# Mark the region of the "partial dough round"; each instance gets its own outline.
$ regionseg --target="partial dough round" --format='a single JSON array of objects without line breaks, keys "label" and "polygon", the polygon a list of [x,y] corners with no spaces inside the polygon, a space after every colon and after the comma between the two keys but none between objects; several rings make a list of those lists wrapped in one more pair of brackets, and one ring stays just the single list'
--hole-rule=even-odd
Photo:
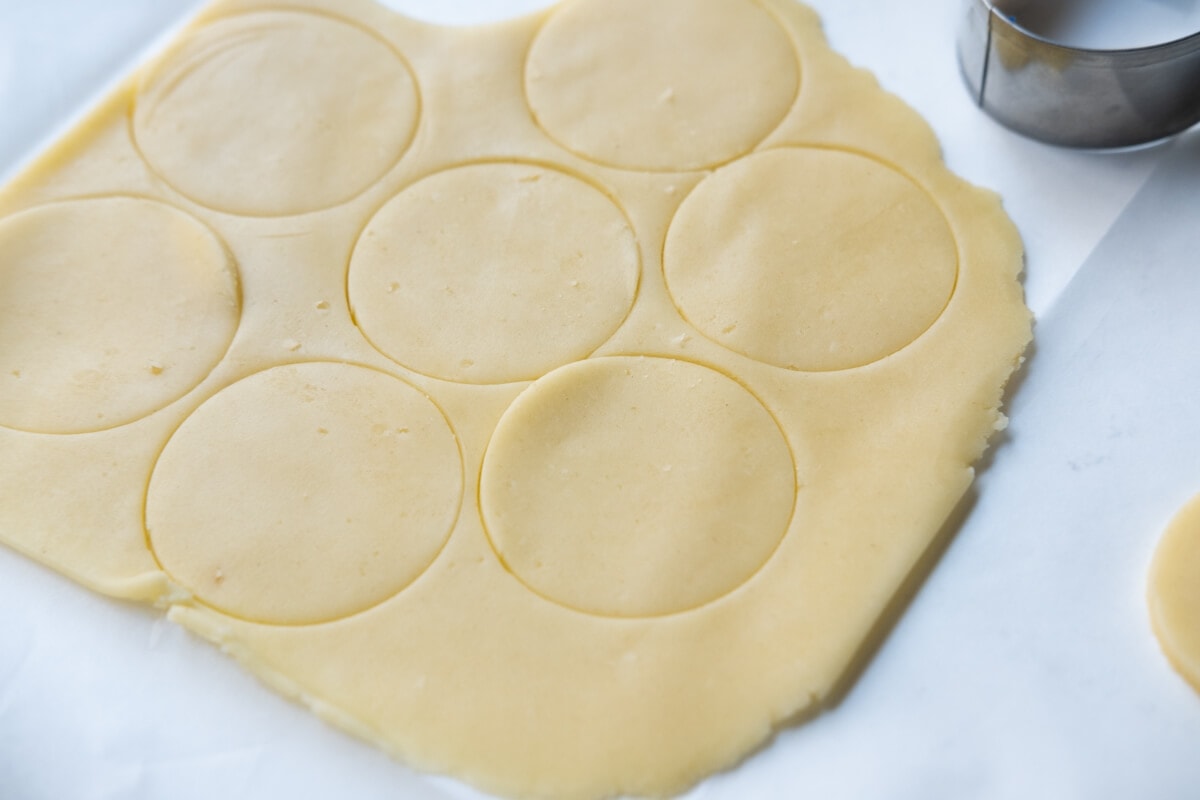
[{"label": "partial dough round", "polygon": [[779,124],[796,98],[799,82],[797,58],[789,37],[768,12],[752,0],[724,0],[703,4],[688,0],[577,0],[556,11],[539,33],[529,52],[525,73],[526,94],[536,120],[551,137],[576,154],[601,163],[629,169],[686,170],[710,167],[749,152]]},{"label": "partial dough round", "polygon": [[173,402],[201,382],[226,352],[239,321],[240,307],[237,272],[222,242],[202,223],[177,209],[149,200],[116,197],[66,202],[34,208],[0,221],[0,416],[0,425],[41,433],[78,433],[106,429],[136,420]]},{"label": "partial dough round", "polygon": [[957,273],[957,246],[947,221],[927,193],[905,176],[874,159],[833,149],[788,148],[755,154],[719,170],[699,185],[682,205],[669,230],[664,253],[664,269],[672,296],[683,315],[709,338],[748,357],[783,368],[807,371],[837,370],[866,365],[898,351],[918,338],[940,316],[954,289]]},{"label": "partial dough round", "polygon": [[386,43],[358,27],[311,13],[274,11],[233,16],[201,29],[153,71],[141,86],[133,122],[138,146],[153,167],[179,191],[200,204],[231,213],[264,216],[296,214],[331,206],[354,197],[383,175],[398,160],[412,139],[419,112],[419,96],[409,69]]},{"label": "partial dough round", "polygon": [[562,605],[593,614],[627,617],[658,616],[691,609],[730,593],[754,574],[774,552],[788,526],[795,500],[796,474],[790,450],[773,416],[742,386],[714,370],[687,362],[661,358],[615,357],[576,363],[545,376],[521,395],[501,420],[485,457],[481,480],[480,508],[494,546],[506,566],[533,591]]},{"label": "partial dough round", "polygon": [[398,379],[370,369],[345,364],[311,363],[270,368],[227,388],[199,408],[170,439],[151,476],[146,503],[146,526],[156,556],[169,574],[206,603],[233,616],[270,623],[301,624],[341,618],[373,606],[409,585],[428,567],[444,545],[457,516],[462,496],[462,466],[456,439],[441,412],[419,391]]},{"label": "partial dough round", "polygon": [[368,225],[352,256],[348,284],[350,305],[360,329],[378,350],[404,366],[434,377],[469,383],[497,383],[535,379],[556,366],[586,356],[611,336],[629,312],[639,281],[638,247],[627,219],[608,197],[585,182],[544,166],[504,163],[467,165],[439,173],[412,185],[387,204]]},{"label": "partial dough round", "polygon": [[1154,629],[1164,651],[1174,667],[1200,692],[1200,494],[1185,506],[1172,521],[1157,549],[1150,572],[1149,603]]}]

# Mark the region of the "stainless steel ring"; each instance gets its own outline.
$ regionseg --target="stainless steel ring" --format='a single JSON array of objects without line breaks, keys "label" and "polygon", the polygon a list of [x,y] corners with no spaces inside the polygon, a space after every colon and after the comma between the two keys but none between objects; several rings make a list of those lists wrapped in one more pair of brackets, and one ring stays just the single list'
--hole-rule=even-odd
[{"label": "stainless steel ring", "polygon": [[1024,29],[1001,10],[1006,4],[989,0],[971,0],[958,37],[958,54],[963,76],[978,105],[999,122],[1022,134],[1051,144],[1088,148],[1121,148],[1163,139],[1200,122],[1200,32],[1161,44],[1131,49],[1103,50],[1069,47],[1044,38]]}]

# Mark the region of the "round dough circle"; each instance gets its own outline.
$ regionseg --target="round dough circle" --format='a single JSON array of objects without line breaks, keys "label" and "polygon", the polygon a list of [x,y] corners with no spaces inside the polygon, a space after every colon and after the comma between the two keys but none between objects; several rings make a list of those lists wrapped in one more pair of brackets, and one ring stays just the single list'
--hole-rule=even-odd
[{"label": "round dough circle", "polygon": [[946,219],[927,193],[905,176],[869,157],[830,149],[788,148],[757,153],[715,172],[686,198],[670,227],[664,251],[664,270],[671,294],[684,317],[709,338],[748,357],[783,368],[807,371],[830,371],[861,366],[886,357],[913,342],[940,316],[953,292],[957,276],[957,246]]},{"label": "round dough circle", "polygon": [[240,306],[237,272],[222,242],[204,224],[177,209],[149,200],[115,197],[64,202],[32,209],[0,221],[0,411],[1,425],[32,432],[65,434],[103,430],[134,421],[177,400],[201,382],[225,354],[239,322]]},{"label": "round dough circle", "polygon": [[637,243],[627,219],[608,197],[581,180],[543,166],[507,163],[467,165],[438,173],[409,187],[386,204],[367,226],[351,258],[348,283],[349,303],[359,328],[378,350],[402,365],[434,377],[468,383],[499,383],[535,379],[556,366],[587,356],[619,327],[634,301],[640,273]]},{"label": "round dough circle", "polygon": [[445,543],[457,517],[462,495],[462,466],[455,436],[441,412],[420,391],[393,377],[367,368],[335,363],[308,363],[270,368],[226,388],[199,408],[172,436],[154,468],[146,499],[146,527],[154,552],[167,573],[206,603],[233,616],[269,623],[304,624],[341,618],[369,608],[405,588],[428,568]]},{"label": "round dough circle", "polygon": [[534,383],[506,412],[486,453],[481,478],[480,507],[492,543],[505,565],[529,588],[552,601],[591,614],[625,617],[659,616],[692,609],[728,594],[750,578],[773,554],[788,527],[796,497],[796,473],[790,450],[773,416],[743,386],[709,368],[666,358],[612,357],[573,363]]},{"label": "round dough circle", "polygon": [[540,31],[529,52],[525,72],[526,96],[536,120],[549,135],[574,153],[597,162],[628,169],[689,170],[710,167],[749,152],[780,123],[795,100],[799,84],[799,68],[791,40],[775,19],[753,0],[727,0],[699,5],[690,0],[579,0],[556,11]]},{"label": "round dough circle", "polygon": [[1189,502],[1173,519],[1157,548],[1150,573],[1149,602],[1153,627],[1163,649],[1174,667],[1200,692],[1200,494]]},{"label": "round dough circle", "polygon": [[419,94],[409,69],[386,43],[361,28],[323,16],[303,12],[275,11],[241,15],[220,20],[200,30],[154,70],[141,85],[133,120],[135,138],[145,158],[174,188],[200,204],[235,214],[269,216],[296,214],[336,205],[359,194],[394,165],[411,142],[419,113]]}]

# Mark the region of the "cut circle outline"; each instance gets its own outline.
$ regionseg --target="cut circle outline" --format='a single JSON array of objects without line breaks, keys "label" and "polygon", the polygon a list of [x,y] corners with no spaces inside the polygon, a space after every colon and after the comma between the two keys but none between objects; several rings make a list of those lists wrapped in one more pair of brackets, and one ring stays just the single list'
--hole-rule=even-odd
[{"label": "cut circle outline", "polygon": [[[962,245],[959,231],[935,194],[910,172],[891,160],[864,149],[821,142],[790,142],[751,152],[720,165],[693,186],[681,199],[672,212],[658,254],[665,288],[672,307],[681,320],[699,335],[714,345],[737,356],[773,369],[799,374],[832,374],[850,372],[886,362],[919,342],[931,332],[945,315],[958,293],[963,261]],[[763,359],[723,342],[694,321],[682,306],[667,276],[666,253],[672,230],[680,214],[696,192],[723,169],[756,157],[786,151],[834,152],[859,157],[875,163],[905,180],[923,196],[937,212],[953,242],[953,273],[944,301],[922,329],[907,342],[879,357],[851,365],[821,369],[808,369],[785,366]]]},{"label": "cut circle outline", "polygon": [[[405,378],[369,364],[346,360],[298,360],[278,363],[239,376],[216,390],[199,406],[164,435],[141,490],[140,515],[143,544],[157,567],[169,580],[187,593],[187,603],[209,609],[224,616],[250,624],[282,629],[316,628],[361,616],[391,601],[426,579],[447,550],[463,516],[463,508],[467,495],[466,459],[461,438],[446,409],[425,391]],[[421,397],[436,413],[450,435],[458,465],[457,476],[458,480],[457,499],[453,501],[453,511],[440,544],[429,557],[427,563],[408,581],[394,590],[383,594],[372,602],[349,613],[341,613],[310,620],[292,621],[277,621],[234,612],[208,600],[193,591],[186,581],[180,580],[163,562],[154,544],[147,518],[151,485],[164,454],[178,432],[204,405],[232,387],[278,369],[310,366],[345,367],[364,370],[395,381]]]},{"label": "cut circle outline", "polygon": [[538,114],[529,92],[528,81],[529,63],[533,49],[552,20],[562,10],[563,2],[551,7],[550,12],[538,24],[522,59],[520,87],[525,108],[531,122],[544,137],[561,150],[594,165],[618,171],[668,175],[714,171],[758,151],[762,145],[786,124],[789,117],[794,111],[803,91],[804,81],[804,62],[799,42],[776,10],[759,0],[748,0],[768,17],[786,41],[791,52],[795,78],[795,86],[781,114],[749,146],[720,158],[706,160],[703,164],[682,167],[638,166],[617,163],[611,160],[597,157],[567,144],[562,137],[556,135]]},{"label": "cut circle outline", "polygon": [[476,477],[475,510],[490,551],[499,565],[518,585],[542,601],[570,612],[593,618],[625,622],[666,620],[688,615],[723,602],[747,589],[770,564],[793,533],[805,483],[800,480],[800,468],[795,449],[785,427],[774,410],[740,377],[719,366],[696,359],[671,355],[622,352],[577,361],[560,367],[543,377],[547,378],[560,371],[581,368],[599,363],[634,360],[676,363],[712,372],[739,388],[765,414],[784,449],[789,467],[791,499],[779,535],[754,569],[747,572],[735,583],[714,596],[676,609],[652,613],[626,614],[591,610],[555,597],[527,581],[504,554],[497,541],[493,525],[489,524],[482,499],[484,491],[485,474],[496,436],[516,405],[533,386],[527,387],[510,403],[493,429],[484,450]]},{"label": "cut circle outline", "polygon": [[216,229],[189,211],[161,198],[129,192],[106,193],[98,192],[71,196],[24,208],[0,218],[0,226],[25,215],[67,206],[112,200],[132,201],[157,206],[179,215],[207,234],[220,249],[232,283],[232,299],[235,309],[233,322],[220,352],[212,354],[207,368],[200,370],[196,378],[183,388],[154,404],[144,411],[112,424],[82,427],[74,430],[37,429],[9,424],[0,419],[0,428],[23,433],[58,437],[87,435],[107,432],[140,422],[162,411],[186,397],[206,382],[228,356],[241,328],[244,311],[244,303],[241,266],[229,245]]},{"label": "cut circle outline", "polygon": [[311,18],[342,25],[352,29],[383,46],[400,65],[409,82],[413,97],[412,121],[393,158],[381,167],[371,179],[339,199],[294,211],[242,211],[211,204],[186,191],[174,181],[151,159],[138,135],[136,120],[142,94],[149,83],[167,65],[174,54],[160,56],[149,64],[137,78],[129,101],[125,122],[126,131],[133,149],[147,169],[167,187],[181,198],[215,213],[247,219],[283,219],[325,212],[351,203],[370,192],[390,175],[412,150],[422,127],[425,109],[425,100],[421,84],[412,62],[394,43],[360,21],[319,8],[289,4],[282,4],[234,11],[204,18],[202,25],[188,35],[194,36],[213,26],[249,17],[279,13]]},{"label": "cut circle outline", "polygon": [[[641,242],[629,212],[617,194],[593,176],[564,164],[544,159],[512,157],[484,157],[453,162],[417,176],[384,199],[368,216],[355,235],[343,271],[343,301],[353,325],[363,339],[374,351],[394,365],[426,378],[464,386],[496,386],[532,382],[555,370],[580,361],[591,359],[613,339],[629,320],[641,296],[646,265]],[[378,216],[399,197],[426,181],[458,170],[478,166],[502,166],[529,167],[559,174],[584,185],[606,199],[618,213],[632,235],[634,247],[634,280],[624,312],[603,337],[596,338],[594,345],[574,357],[556,360],[549,366],[500,381],[479,380],[451,377],[419,367],[398,358],[379,345],[362,325],[351,296],[351,272],[354,259],[361,243]]]}]

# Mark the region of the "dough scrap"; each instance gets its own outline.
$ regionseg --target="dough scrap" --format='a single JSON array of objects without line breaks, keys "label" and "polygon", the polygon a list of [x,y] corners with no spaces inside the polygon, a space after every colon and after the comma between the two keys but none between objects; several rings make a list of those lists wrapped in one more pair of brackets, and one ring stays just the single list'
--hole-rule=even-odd
[{"label": "dough scrap", "polygon": [[1150,572],[1148,599],[1153,627],[1164,652],[1175,668],[1196,690],[1200,692],[1200,495],[1187,503],[1172,520],[1156,550]]},{"label": "dough scrap", "polygon": [[456,29],[417,23],[366,0],[216,0],[157,61],[134,75],[0,195],[0,540],[101,592],[167,607],[170,618],[218,644],[274,687],[417,768],[456,776],[500,795],[559,798],[670,794],[735,763],[786,722],[825,704],[972,481],[972,466],[1001,422],[1001,391],[1031,335],[1019,281],[1021,245],[997,198],[952,176],[921,118],[827,48],[814,14],[789,0],[578,0],[491,27]]}]

